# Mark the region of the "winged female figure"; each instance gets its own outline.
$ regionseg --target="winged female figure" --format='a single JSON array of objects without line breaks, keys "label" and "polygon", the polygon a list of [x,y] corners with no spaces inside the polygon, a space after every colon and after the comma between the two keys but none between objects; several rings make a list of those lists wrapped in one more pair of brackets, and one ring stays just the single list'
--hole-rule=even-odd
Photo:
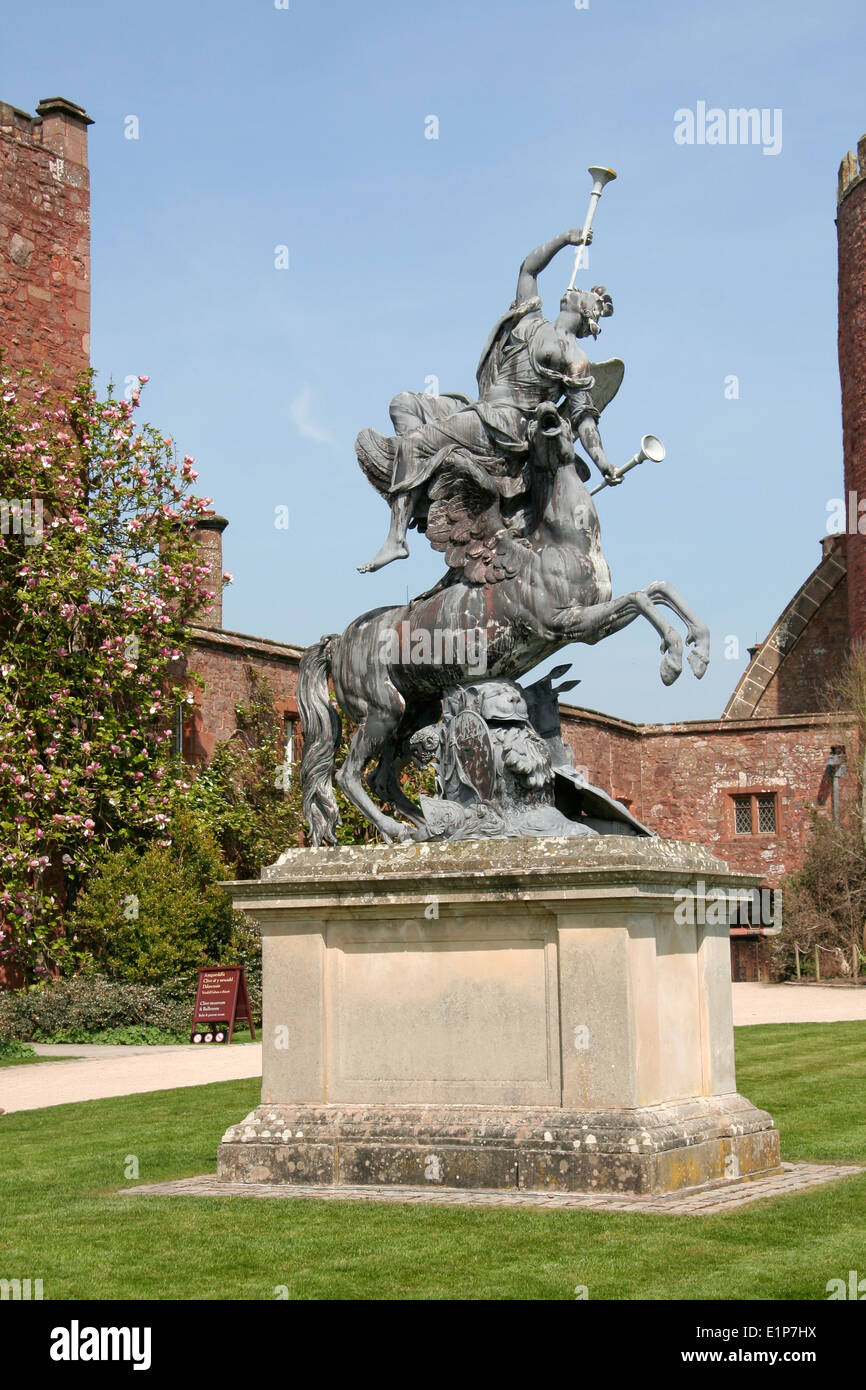
[{"label": "winged female figure", "polygon": [[[372,428],[360,431],[355,446],[361,468],[392,509],[388,536],[373,560],[359,567],[362,573],[374,571],[409,554],[406,535],[410,525],[427,534],[435,549],[446,549],[446,541],[428,530],[431,500],[443,501],[443,484],[453,473],[447,466],[457,456],[484,472],[477,481],[495,485],[502,520],[514,534],[526,534],[529,525],[526,508],[531,489],[528,464],[529,426],[540,403],[560,404],[574,434],[609,484],[621,479],[605,455],[598,428],[599,414],[620,388],[625,366],[617,359],[592,365],[577,340],[599,335],[601,319],[613,313],[613,304],[604,287],[565,291],[556,320],[544,319],[536,278],[563,247],[583,244],[583,232],[572,229],[535,248],[521,264],[514,303],[495,325],[483,348],[477,372],[478,400],[456,392],[433,396],[426,393],[402,392],[391,401],[390,414],[395,434],[387,438]],[[591,474],[582,458],[574,460],[584,482]]]}]

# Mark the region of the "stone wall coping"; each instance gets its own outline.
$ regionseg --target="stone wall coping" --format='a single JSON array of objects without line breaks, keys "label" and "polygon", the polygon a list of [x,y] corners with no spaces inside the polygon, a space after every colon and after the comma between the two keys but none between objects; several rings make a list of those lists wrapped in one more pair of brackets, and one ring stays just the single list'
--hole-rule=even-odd
[{"label": "stone wall coping", "polygon": [[189,628],[192,646],[209,647],[220,650],[229,650],[241,652],[255,652],[265,655],[271,655],[281,659],[299,661],[304,649],[290,644],[223,629],[211,629],[192,623]]},{"label": "stone wall coping", "polygon": [[596,724],[619,731],[637,738],[648,738],[672,735],[692,736],[703,733],[730,736],[767,730],[778,730],[830,726],[856,719],[853,711],[842,709],[827,713],[818,713],[745,717],[740,719],[724,718],[663,723],[636,723],[591,709],[561,703],[560,708],[563,719]]}]

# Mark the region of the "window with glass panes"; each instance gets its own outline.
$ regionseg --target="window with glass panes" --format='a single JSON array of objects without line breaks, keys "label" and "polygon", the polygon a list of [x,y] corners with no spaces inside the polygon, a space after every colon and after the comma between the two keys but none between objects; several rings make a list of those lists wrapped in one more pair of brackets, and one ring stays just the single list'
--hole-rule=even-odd
[{"label": "window with glass panes", "polygon": [[777,830],[776,793],[743,793],[732,795],[733,807],[734,833],[738,835],[763,834],[775,834]]},{"label": "window with glass panes", "polygon": [[300,755],[300,726],[299,721],[295,716],[285,715],[284,732],[285,737],[284,750],[284,762],[288,768],[299,761]]}]

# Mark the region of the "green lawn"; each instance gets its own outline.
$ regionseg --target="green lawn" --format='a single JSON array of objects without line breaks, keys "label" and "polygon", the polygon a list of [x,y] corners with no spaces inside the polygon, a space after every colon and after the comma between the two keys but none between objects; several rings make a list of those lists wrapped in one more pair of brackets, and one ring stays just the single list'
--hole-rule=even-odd
[{"label": "green lawn", "polygon": [[[826,1282],[856,1269],[866,1277],[866,1174],[797,1196],[761,1202],[717,1218],[673,1217],[564,1211],[453,1209],[281,1200],[118,1197],[129,1155],[137,1156],[141,1183],[213,1171],[220,1133],[258,1103],[258,1082],[243,1081],[0,1116],[3,1192],[0,1220],[0,1276],[43,1278],[45,1298],[271,1299],[285,1285],[292,1299],[572,1299],[576,1285],[587,1285],[590,1299],[826,1299]],[[756,1103],[773,1111],[781,1130],[785,1158],[866,1161],[866,1023],[753,1027],[737,1030],[739,1088]]]},{"label": "green lawn", "polygon": [[72,1056],[67,1057],[47,1056],[41,1056],[35,1053],[29,1056],[15,1057],[5,1058],[0,1055],[0,1068],[27,1065],[32,1065],[37,1063],[62,1061],[67,1060],[73,1060]]}]

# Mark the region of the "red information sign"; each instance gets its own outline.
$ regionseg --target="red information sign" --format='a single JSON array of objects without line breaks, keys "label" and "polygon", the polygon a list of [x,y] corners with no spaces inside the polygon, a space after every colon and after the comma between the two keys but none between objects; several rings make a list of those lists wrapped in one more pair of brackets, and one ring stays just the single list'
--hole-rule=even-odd
[{"label": "red information sign", "polygon": [[240,1021],[248,1021],[252,1040],[256,1038],[244,970],[240,967],[208,967],[200,969],[195,1005],[191,1041],[195,1043],[230,1042],[235,1024]]}]

